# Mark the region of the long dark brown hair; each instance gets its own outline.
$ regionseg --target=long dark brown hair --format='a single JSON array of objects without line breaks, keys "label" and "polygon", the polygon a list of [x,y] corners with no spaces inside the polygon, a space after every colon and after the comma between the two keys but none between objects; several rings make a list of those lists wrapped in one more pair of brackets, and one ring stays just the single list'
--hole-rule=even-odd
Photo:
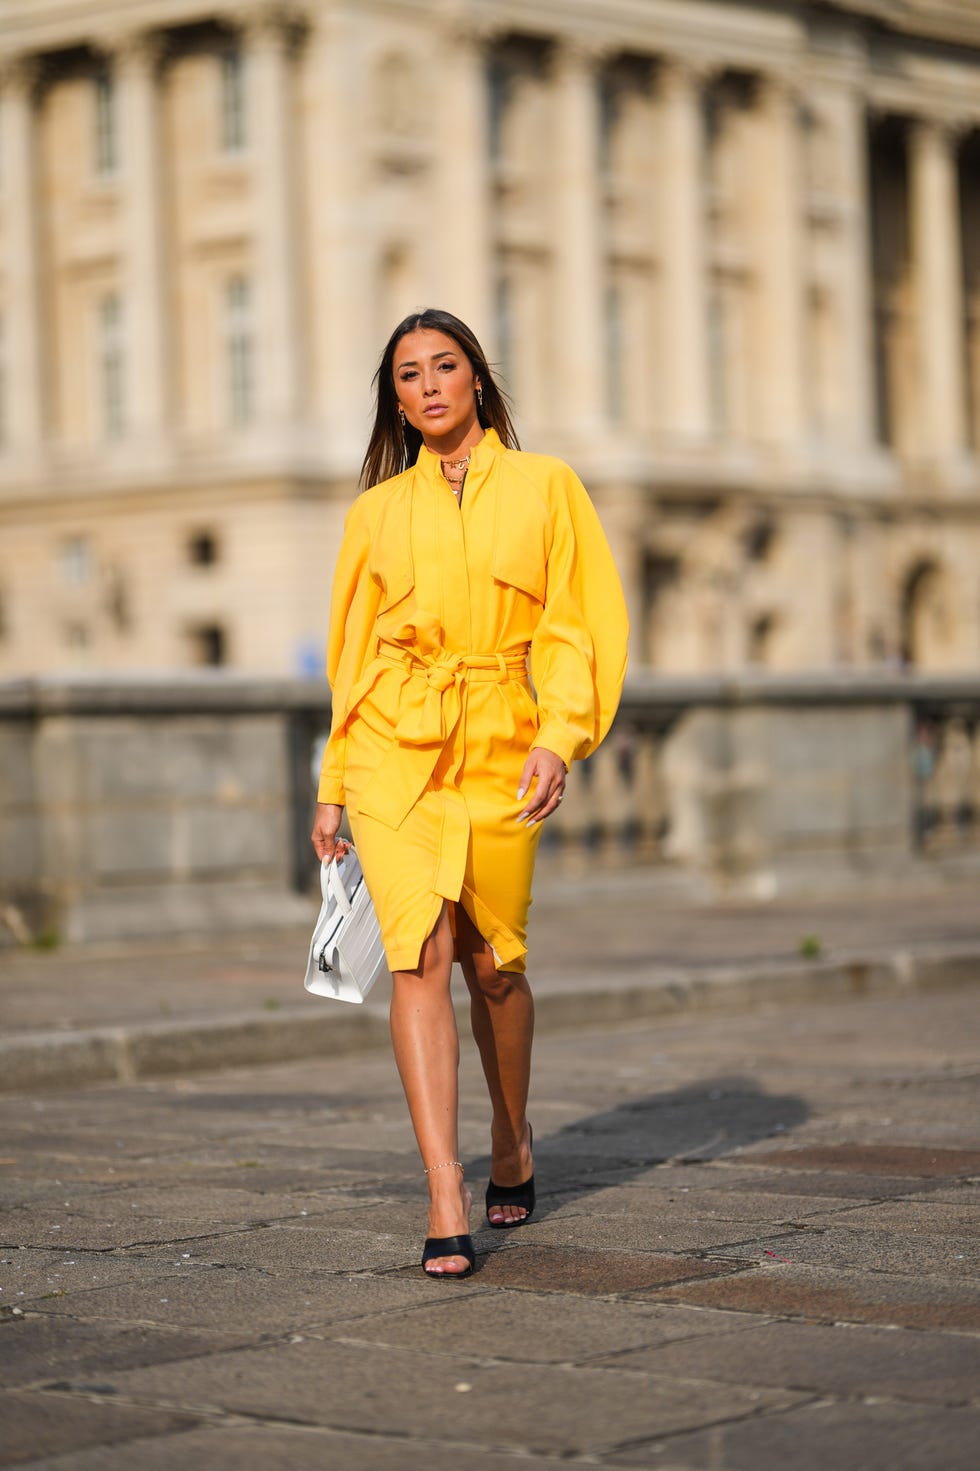
[{"label": "long dark brown hair", "polygon": [[400,473],[414,463],[423,441],[420,431],[400,419],[393,372],[393,360],[398,343],[406,334],[421,330],[438,331],[452,338],[468,360],[482,390],[482,405],[478,405],[478,421],[484,428],[493,427],[506,447],[518,450],[519,444],[503,392],[495,380],[482,348],[472,331],[458,318],[444,310],[429,308],[407,317],[395,328],[385,347],[374,381],[376,404],[375,419],[361,471],[360,484],[367,488]]}]

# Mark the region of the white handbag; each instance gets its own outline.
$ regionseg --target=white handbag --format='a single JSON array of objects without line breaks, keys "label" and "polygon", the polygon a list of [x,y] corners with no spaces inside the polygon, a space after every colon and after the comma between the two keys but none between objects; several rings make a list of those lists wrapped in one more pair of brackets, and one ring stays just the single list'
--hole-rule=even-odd
[{"label": "white handbag", "polygon": [[340,860],[321,863],[322,906],[313,932],[304,984],[306,990],[318,995],[358,1004],[362,1003],[386,964],[379,924],[355,850],[351,847]]}]

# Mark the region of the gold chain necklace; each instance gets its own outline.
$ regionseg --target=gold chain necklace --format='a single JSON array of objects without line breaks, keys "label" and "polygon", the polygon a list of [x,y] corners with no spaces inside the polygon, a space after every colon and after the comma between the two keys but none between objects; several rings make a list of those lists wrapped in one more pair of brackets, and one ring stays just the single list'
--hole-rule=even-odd
[{"label": "gold chain necklace", "polygon": [[[463,482],[470,460],[470,455],[460,459],[441,459],[441,464],[444,476],[456,496],[460,496]],[[455,477],[448,472],[453,470],[463,472]]]}]

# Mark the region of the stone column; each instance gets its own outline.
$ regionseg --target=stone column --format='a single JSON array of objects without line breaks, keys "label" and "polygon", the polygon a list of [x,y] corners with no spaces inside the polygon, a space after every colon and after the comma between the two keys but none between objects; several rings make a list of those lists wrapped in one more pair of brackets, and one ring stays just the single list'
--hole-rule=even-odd
[{"label": "stone column", "polygon": [[560,46],[555,66],[555,146],[552,177],[555,194],[555,270],[553,388],[550,398],[557,422],[569,432],[585,437],[601,428],[607,417],[607,348],[605,324],[605,274],[603,254],[603,206],[599,184],[599,115],[596,54],[572,44]]},{"label": "stone column", "polygon": [[484,38],[469,31],[457,30],[449,39],[444,54],[443,82],[440,89],[452,128],[452,137],[441,150],[439,183],[440,217],[453,245],[439,262],[440,300],[474,330],[491,359],[496,356],[496,324],[493,318],[493,247],[489,185],[488,105]]},{"label": "stone column", "polygon": [[663,330],[665,422],[668,432],[693,440],[703,438],[710,428],[710,398],[707,329],[706,211],[705,207],[706,157],[702,94],[703,78],[693,65],[681,60],[670,60],[661,70],[661,112],[662,168],[659,199],[662,218],[659,252],[664,285],[659,298]]},{"label": "stone column", "polygon": [[916,309],[919,380],[919,444],[924,453],[931,456],[954,455],[964,449],[966,441],[963,288],[955,136],[952,129],[934,120],[918,120],[912,124],[909,137],[909,184],[913,273]]},{"label": "stone column", "polygon": [[787,446],[800,445],[805,431],[804,396],[804,264],[802,244],[802,166],[796,99],[790,86],[781,79],[765,77],[758,80],[756,176],[752,182],[759,275],[758,337],[753,355],[758,385],[758,429],[764,439]]},{"label": "stone column", "polygon": [[857,90],[848,88],[827,102],[836,126],[838,139],[840,218],[839,287],[840,312],[838,326],[842,388],[839,396],[842,434],[850,449],[868,450],[874,442],[874,363],[871,236],[868,169],[869,165],[867,122],[864,99]]},{"label": "stone column", "polygon": [[[254,185],[255,284],[257,308],[257,415],[261,422],[290,425],[297,416],[299,401],[299,359],[298,262],[296,248],[296,203],[293,172],[295,146],[290,127],[289,64],[291,29],[279,7],[262,8],[246,22],[244,31],[252,109],[250,146],[255,162]],[[333,161],[346,142],[342,131],[325,157],[321,187],[329,191]]]},{"label": "stone column", "polygon": [[126,436],[145,442],[160,441],[168,429],[170,364],[168,321],[169,294],[166,273],[165,227],[162,199],[162,167],[157,84],[164,39],[152,33],[137,33],[123,39],[111,49],[118,92],[123,174],[121,197],[124,238],[123,275],[127,370]]},{"label": "stone column", "polygon": [[629,652],[631,661],[638,662],[645,641],[643,569],[645,551],[644,526],[652,517],[651,506],[634,484],[618,483],[600,486],[590,485],[590,490],[621,579],[629,621]]},{"label": "stone column", "polygon": [[6,349],[7,442],[12,453],[29,460],[40,453],[44,432],[43,355],[40,301],[40,245],[36,193],[37,184],[34,103],[40,68],[32,57],[18,57],[5,62],[0,69],[0,135],[4,152],[4,175],[1,186],[5,219]]},{"label": "stone column", "polygon": [[312,228],[310,270],[315,304],[311,329],[317,415],[325,427],[324,442],[339,471],[356,473],[367,440],[370,384],[383,343],[372,340],[373,297],[377,284],[373,251],[367,247],[364,181],[368,165],[363,153],[367,126],[364,79],[355,63],[357,21],[345,7],[333,6],[318,9],[309,41],[315,107],[310,120],[313,166],[308,182]]}]

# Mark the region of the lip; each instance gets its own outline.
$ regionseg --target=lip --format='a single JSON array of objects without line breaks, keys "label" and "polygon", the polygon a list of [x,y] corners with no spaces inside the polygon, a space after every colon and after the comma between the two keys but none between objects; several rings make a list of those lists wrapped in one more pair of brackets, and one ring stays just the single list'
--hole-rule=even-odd
[{"label": "lip", "polygon": [[438,403],[427,406],[423,411],[426,416],[431,415],[441,415],[447,412],[447,406]]}]

